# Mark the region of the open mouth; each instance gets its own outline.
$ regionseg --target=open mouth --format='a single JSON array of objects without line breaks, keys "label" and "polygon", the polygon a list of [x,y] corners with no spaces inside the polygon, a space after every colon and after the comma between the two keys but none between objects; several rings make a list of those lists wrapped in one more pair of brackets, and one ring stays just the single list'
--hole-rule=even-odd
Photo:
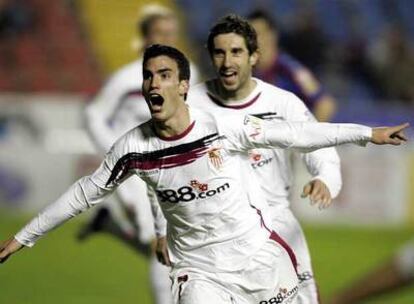
[{"label": "open mouth", "polygon": [[150,100],[151,106],[159,106],[159,107],[163,105],[164,101],[164,99],[161,95],[157,94],[151,94],[149,100]]},{"label": "open mouth", "polygon": [[220,74],[221,78],[226,82],[234,82],[237,76],[237,72],[235,71],[221,71]]}]

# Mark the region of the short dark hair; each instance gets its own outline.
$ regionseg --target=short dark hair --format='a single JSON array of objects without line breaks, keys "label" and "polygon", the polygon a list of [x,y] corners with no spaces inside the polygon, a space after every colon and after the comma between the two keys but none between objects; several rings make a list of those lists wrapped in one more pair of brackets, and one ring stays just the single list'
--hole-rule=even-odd
[{"label": "short dark hair", "polygon": [[261,9],[256,9],[246,16],[246,19],[249,21],[258,20],[256,19],[261,19],[265,21],[273,31],[277,31],[278,30],[278,26],[277,23],[271,15],[265,11]]},{"label": "short dark hair", "polygon": [[210,30],[207,42],[207,47],[210,54],[211,55],[214,49],[214,38],[219,35],[222,34],[234,33],[243,37],[245,41],[248,50],[250,55],[251,54],[258,50],[257,36],[256,32],[253,27],[249,24],[247,20],[237,15],[233,14],[229,14],[220,19]]},{"label": "short dark hair", "polygon": [[145,67],[147,61],[153,58],[160,56],[166,56],[172,59],[177,63],[179,74],[179,80],[190,80],[190,69],[189,62],[185,55],[177,49],[173,47],[159,44],[155,44],[146,48],[144,53],[143,60],[143,67]]}]

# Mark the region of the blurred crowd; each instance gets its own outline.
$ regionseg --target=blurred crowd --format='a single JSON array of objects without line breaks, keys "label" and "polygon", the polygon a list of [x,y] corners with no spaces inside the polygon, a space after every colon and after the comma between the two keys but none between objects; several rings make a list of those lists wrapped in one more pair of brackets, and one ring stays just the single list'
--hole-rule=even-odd
[{"label": "blurred crowd", "polygon": [[[391,103],[414,104],[414,90],[410,84],[414,79],[414,54],[413,50],[414,22],[408,16],[407,12],[414,9],[414,4],[409,1],[290,1],[273,2],[263,0],[253,3],[244,0],[237,6],[231,1],[224,3],[217,1],[206,3],[181,0],[177,1],[193,13],[189,17],[191,35],[197,41],[202,41],[209,24],[219,12],[228,12],[235,11],[242,15],[248,15],[251,10],[259,7],[273,16],[280,31],[280,47],[315,72],[325,86],[336,96],[343,99],[386,101]],[[194,26],[195,19],[206,21]],[[212,16],[200,16],[209,10]]]},{"label": "blurred crowd", "polygon": [[[341,99],[361,100],[414,105],[414,89],[411,84],[414,79],[414,55],[413,48],[414,22],[409,16],[409,11],[414,9],[414,2],[401,0],[395,1],[382,0],[376,1],[326,1],[320,0],[310,1],[296,0],[275,2],[263,0],[259,1],[201,1],[177,0],[176,2],[187,22],[188,33],[191,40],[196,41],[193,45],[203,71],[208,75],[210,71],[207,60],[201,60],[206,54],[203,45],[209,26],[221,15],[231,12],[246,16],[256,8],[265,9],[275,20],[280,30],[280,47],[313,71],[332,94]],[[1,0],[0,5],[0,55],[3,59],[1,63],[4,67],[15,59],[13,48],[22,33],[30,33],[36,26],[36,5],[42,1]],[[61,1],[70,10],[76,9],[76,1]],[[8,80],[0,80],[0,90],[4,91],[11,87],[2,84]]]},{"label": "blurred crowd", "polygon": [[[414,79],[414,51],[412,41],[402,23],[392,21],[388,24],[384,24],[379,34],[370,40],[356,24],[349,24],[350,32],[347,38],[341,41],[334,41],[326,36],[318,21],[317,15],[311,11],[303,11],[296,18],[292,28],[284,33],[281,40],[281,45],[291,54],[300,61],[312,69],[334,87],[330,91],[341,92],[346,97],[369,97],[376,100],[409,103],[414,104],[414,90],[411,84]],[[336,83],[332,83],[328,79],[337,79]],[[350,86],[345,83],[351,82]]]}]

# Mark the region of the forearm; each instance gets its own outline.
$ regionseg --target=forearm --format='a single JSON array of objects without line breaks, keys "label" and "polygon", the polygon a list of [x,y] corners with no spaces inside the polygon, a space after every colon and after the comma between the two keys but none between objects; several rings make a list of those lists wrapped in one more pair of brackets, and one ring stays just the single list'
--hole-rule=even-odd
[{"label": "forearm", "polygon": [[372,129],[365,126],[353,124],[339,124],[321,123],[299,122],[287,123],[281,124],[266,125],[264,128],[263,137],[263,143],[269,147],[278,148],[292,148],[300,151],[307,152],[313,151],[322,148],[335,146],[347,143],[353,143],[363,145],[370,141],[372,134]]},{"label": "forearm", "polygon": [[166,231],[167,223],[160,206],[156,195],[153,189],[148,187],[148,195],[151,206],[151,209],[154,222],[154,228],[157,238],[162,237],[166,235]]},{"label": "forearm", "polygon": [[72,218],[94,205],[102,201],[105,196],[111,192],[95,185],[90,179],[90,177],[84,177],[71,186],[57,201],[47,207],[34,218],[21,230],[15,235],[15,239],[20,243],[26,246],[31,247],[42,236],[51,230],[59,226],[71,218]]},{"label": "forearm", "polygon": [[301,155],[304,160],[309,173],[312,175],[312,179],[318,179],[322,181],[328,187],[331,197],[334,198],[338,195],[341,189],[342,185],[342,181],[340,165],[340,159],[335,149],[333,148],[327,148],[307,153]]}]

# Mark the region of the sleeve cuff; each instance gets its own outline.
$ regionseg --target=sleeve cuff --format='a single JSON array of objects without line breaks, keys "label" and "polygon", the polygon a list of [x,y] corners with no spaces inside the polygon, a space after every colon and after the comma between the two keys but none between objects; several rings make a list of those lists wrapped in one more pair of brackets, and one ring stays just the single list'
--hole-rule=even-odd
[{"label": "sleeve cuff", "polygon": [[15,240],[21,244],[27,247],[33,247],[35,245],[35,241],[31,241],[26,239],[27,238],[22,237],[21,232],[17,233],[14,237]]},{"label": "sleeve cuff", "polygon": [[340,191],[342,185],[336,185],[331,183],[329,178],[325,178],[325,177],[321,175],[317,175],[312,178],[311,181],[319,179],[317,180],[319,180],[323,182],[327,187],[330,193],[332,199],[335,199],[338,195]]}]

